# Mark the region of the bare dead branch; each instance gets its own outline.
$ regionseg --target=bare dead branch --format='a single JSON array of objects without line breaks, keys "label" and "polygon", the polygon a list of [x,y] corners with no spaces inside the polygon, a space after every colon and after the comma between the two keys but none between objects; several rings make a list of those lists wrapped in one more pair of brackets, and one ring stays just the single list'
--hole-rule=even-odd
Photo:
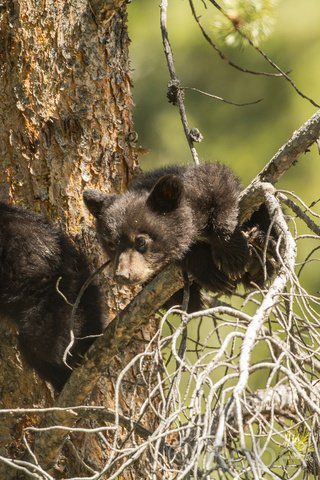
[{"label": "bare dead branch", "polygon": [[296,406],[300,401],[297,393],[289,384],[278,384],[275,388],[263,389],[259,389],[251,395],[247,395],[245,404],[243,406],[242,411],[242,415],[245,423],[257,421],[259,415],[270,416],[271,412],[275,412],[281,416],[287,416],[290,418],[297,413],[296,410]]},{"label": "bare dead branch", "polygon": [[[93,388],[98,379],[113,357],[125,347],[138,327],[149,319],[183,284],[181,270],[175,266],[169,266],[144,288],[133,300],[109,325],[106,329],[103,336],[98,339],[87,354],[84,364],[74,371],[58,399],[56,407],[65,407],[84,404],[86,398]],[[66,432],[57,430],[49,434],[45,432],[37,437],[35,451],[40,463],[44,466],[53,466],[61,449]],[[60,410],[50,413],[44,421],[45,427],[57,425],[66,427],[74,425],[78,417],[71,411]]]},{"label": "bare dead branch", "polygon": [[278,66],[263,50],[250,39],[248,35],[247,35],[242,31],[241,26],[237,25],[229,16],[219,4],[214,0],[209,0],[231,23],[234,29],[238,32],[240,36],[246,40],[251,47],[259,53],[270,66],[280,73],[281,76],[291,84],[291,85],[298,94],[298,95],[307,100],[314,106],[318,108],[320,107],[320,105],[311,98],[306,95],[298,88],[289,75]]},{"label": "bare dead branch", "polygon": [[[73,331],[75,316],[78,309],[83,295],[89,286],[100,273],[110,264],[110,259],[109,261],[104,262],[101,266],[91,273],[91,274],[86,280],[79,291],[74,304],[69,303],[63,294],[59,291],[60,294],[68,304],[72,306],[72,309],[69,322],[70,322],[70,341],[65,350],[63,356],[63,361],[66,366],[71,369],[67,362],[67,359],[75,340],[74,331]],[[58,278],[57,287],[58,289],[58,285],[59,280]]]},{"label": "bare dead branch", "polygon": [[293,211],[297,216],[298,217],[304,221],[310,230],[320,237],[320,228],[302,209],[294,202],[282,193],[278,193],[277,195],[279,199]]},{"label": "bare dead branch", "polygon": [[228,59],[225,55],[217,46],[210,37],[204,28],[200,21],[200,19],[196,12],[193,1],[189,0],[189,4],[194,18],[198,25],[205,39],[209,44],[216,52],[222,60],[227,62],[230,66],[244,73],[255,75],[273,77],[282,77],[282,73],[278,73],[262,72],[252,70],[242,67]]},{"label": "bare dead branch", "polygon": [[280,178],[296,161],[300,154],[307,152],[311,145],[316,142],[320,135],[320,110],[319,110],[297,130],[293,134],[289,140],[283,145],[262,170],[253,180],[246,189],[244,189],[240,196],[240,222],[249,217],[252,212],[256,208],[263,202],[263,192],[260,187],[260,182],[267,182],[274,185]]},{"label": "bare dead branch", "polygon": [[[285,239],[285,252],[281,272],[267,292],[258,292],[264,295],[260,306],[252,317],[224,305],[199,313],[214,318],[224,317],[225,321],[208,330],[207,338],[191,343],[185,326],[195,320],[196,314],[188,316],[184,311],[182,324],[167,338],[157,338],[158,346],[151,355],[151,348],[131,363],[142,362],[144,358],[153,358],[154,365],[162,365],[165,373],[158,376],[158,382],[153,388],[145,402],[130,422],[124,422],[119,412],[108,418],[115,427],[114,453],[105,466],[109,478],[114,478],[152,446],[154,458],[168,463],[169,472],[182,464],[178,478],[182,478],[198,465],[199,459],[207,448],[209,459],[213,438],[220,449],[224,447],[226,436],[234,424],[231,420],[234,407],[226,401],[224,390],[228,382],[237,380],[237,387],[231,390],[236,401],[237,427],[241,440],[241,446],[245,449],[246,439],[242,421],[249,421],[250,404],[242,404],[245,398],[251,398],[245,393],[248,377],[257,369],[264,368],[269,369],[271,377],[277,371],[289,376],[290,384],[294,386],[292,399],[298,391],[299,398],[303,397],[310,409],[315,408],[318,400],[310,400],[311,384],[302,380],[304,372],[297,378],[279,363],[284,356],[294,362],[296,368],[300,368],[301,357],[306,359],[304,363],[312,368],[318,368],[313,358],[315,349],[307,346],[301,336],[296,351],[297,361],[290,351],[279,341],[276,347],[266,335],[264,325],[271,313],[277,311],[280,316],[280,324],[286,321],[278,306],[286,298],[283,289],[289,277],[300,293],[295,298],[302,303],[301,307],[307,312],[303,318],[310,317],[310,333],[314,328],[313,323],[320,322],[309,306],[309,299],[301,289],[292,273],[294,258],[294,244],[285,224],[272,185],[256,181],[254,185],[256,198],[267,203],[272,217],[275,213],[275,224]],[[57,402],[57,407],[70,407],[83,404],[102,371],[112,358],[124,348],[138,326],[145,321],[177,290],[183,285],[182,275],[176,267],[171,266],[146,287],[134,300],[110,325],[105,333],[88,353],[86,363],[74,372]],[[54,428],[37,435],[35,453],[43,469],[54,464],[64,439],[79,417],[74,411],[59,410],[50,413],[42,426]],[[154,396],[160,394],[163,399],[164,412],[159,412],[160,423],[155,432],[139,432],[140,420],[153,402]],[[268,341],[274,360],[252,366],[250,359],[252,348],[264,337]],[[121,425],[131,430],[126,442],[136,430],[142,441],[132,446],[128,458],[128,452],[117,447],[121,437],[117,432]],[[221,335],[221,347],[217,350],[205,348],[212,336],[220,339],[219,331],[224,326],[232,325],[233,333]],[[175,373],[168,371],[167,361],[162,358],[163,350],[171,344],[171,356],[176,364]],[[214,414],[208,410],[203,418],[200,407],[203,400],[208,407],[216,401],[220,420],[218,426]],[[212,383],[209,376],[222,365],[226,367],[226,373],[221,379]],[[180,392],[182,378],[187,373],[190,377],[186,394]],[[192,343],[198,361],[190,363],[187,354]],[[168,438],[178,436],[179,440],[175,448],[168,447]],[[243,344],[240,357],[233,347],[239,340]],[[116,388],[118,392],[125,377],[126,372],[119,377]],[[194,446],[189,444],[191,431],[197,440]],[[191,415],[187,415],[185,399],[187,394]],[[184,415],[188,418],[187,424],[181,426],[180,418]],[[261,414],[258,419],[259,424],[269,416]],[[210,389],[209,397],[203,388],[209,383]],[[168,383],[173,386],[168,394],[166,387]],[[289,414],[285,407],[282,411],[284,416]],[[246,199],[246,190],[242,197],[244,203]],[[273,406],[272,419],[277,410]],[[233,472],[232,460],[228,468]],[[318,129],[318,116],[315,121]],[[184,346],[182,355],[181,340]],[[162,321],[167,321],[167,315]],[[296,148],[294,155],[298,155]]]},{"label": "bare dead branch", "polygon": [[201,94],[220,101],[227,104],[240,107],[254,105],[262,101],[262,99],[259,99],[255,101],[243,103],[238,103],[230,101],[218,96],[209,93],[193,87],[181,87],[185,90],[189,90],[197,92]]},{"label": "bare dead branch", "polygon": [[[0,409],[0,415],[8,415],[23,416],[27,413],[39,414],[43,413],[44,414],[60,411],[60,412],[68,410],[68,413],[71,413],[71,410],[83,419],[92,419],[96,421],[113,423],[115,420],[115,413],[104,406],[86,405],[82,405],[78,406],[73,406],[72,408],[64,407],[32,408],[4,409]],[[137,434],[146,439],[150,436],[150,432],[141,425],[130,418],[119,414],[118,418],[120,426],[123,426],[129,430],[133,428]],[[26,430],[39,430],[36,428],[30,428]]]},{"label": "bare dead branch", "polygon": [[[278,230],[283,239],[284,247],[282,258],[282,266],[277,276],[265,296],[260,306],[253,317],[251,322],[247,329],[242,346],[239,362],[239,367],[240,373],[238,382],[233,391],[233,396],[236,406],[238,421],[238,425],[240,432],[240,440],[242,448],[245,450],[245,443],[243,427],[243,421],[240,397],[246,388],[249,376],[249,369],[252,350],[261,329],[264,323],[268,317],[279,296],[284,289],[294,269],[294,265],[296,253],[296,248],[295,243],[284,219],[281,208],[275,197],[265,190],[264,195],[266,204],[270,214],[270,218],[274,218],[274,225]],[[221,441],[224,431],[220,427],[220,435],[218,441]],[[229,403],[229,408],[233,404]],[[215,446],[219,447],[218,442]]]},{"label": "bare dead branch", "polygon": [[181,120],[186,138],[195,164],[199,164],[199,160],[197,152],[193,144],[192,139],[190,135],[190,129],[188,123],[186,112],[184,104],[183,91],[180,85],[180,81],[177,76],[174,63],[173,55],[169,39],[167,28],[167,7],[168,5],[167,0],[162,0],[160,7],[160,23],[163,43],[165,55],[170,75],[171,81],[170,85],[172,90],[174,86],[174,92],[175,100],[178,106]]}]

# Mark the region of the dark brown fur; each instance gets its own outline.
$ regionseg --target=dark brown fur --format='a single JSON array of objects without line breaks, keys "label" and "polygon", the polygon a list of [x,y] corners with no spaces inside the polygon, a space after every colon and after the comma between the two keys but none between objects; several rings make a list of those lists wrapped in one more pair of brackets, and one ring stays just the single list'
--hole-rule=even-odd
[{"label": "dark brown fur", "polygon": [[[115,277],[119,283],[132,284],[142,284],[171,262],[179,261],[188,272],[192,274],[196,284],[213,291],[228,293],[232,292],[245,274],[247,275],[246,283],[250,283],[250,274],[246,274],[246,268],[250,260],[250,247],[247,234],[238,226],[238,199],[241,188],[239,181],[226,166],[216,163],[190,167],[176,166],[159,169],[145,174],[133,181],[127,192],[121,195],[108,195],[92,190],[84,191],[84,200],[89,210],[96,218],[96,225],[99,238],[106,252],[113,261]],[[245,229],[250,230],[254,226],[248,223]]]},{"label": "dark brown fur", "polygon": [[[95,338],[83,338],[101,334],[103,325],[100,304],[100,294],[98,288],[93,282],[85,292],[76,311],[73,324],[71,326],[71,314],[72,308],[57,291],[57,282],[60,277],[59,289],[71,304],[75,301],[81,287],[90,274],[84,254],[78,250],[67,236],[41,216],[23,209],[0,203],[0,314],[10,317],[17,323],[21,350],[28,363],[45,379],[51,382],[57,390],[61,390],[72,370],[80,361]],[[63,355],[71,339],[70,334],[72,328],[75,340],[67,359],[68,367],[63,361]]]}]

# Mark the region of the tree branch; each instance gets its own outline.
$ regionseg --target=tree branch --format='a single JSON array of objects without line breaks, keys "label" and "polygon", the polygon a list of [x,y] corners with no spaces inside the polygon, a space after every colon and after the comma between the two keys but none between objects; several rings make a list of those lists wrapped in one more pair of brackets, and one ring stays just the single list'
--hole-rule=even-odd
[{"label": "tree branch", "polygon": [[[132,302],[108,326],[103,336],[98,339],[88,353],[84,364],[74,371],[57,402],[56,407],[69,407],[70,411],[59,411],[51,412],[45,419],[43,427],[56,426],[72,427],[78,419],[76,413],[71,410],[73,405],[82,405],[100,376],[113,358],[117,354],[127,345],[138,328],[165,303],[167,299],[183,286],[183,280],[180,269],[173,265],[167,268],[162,272],[134,298]],[[273,187],[260,182],[267,180],[274,184],[278,179],[293,163],[300,153],[304,152],[310,145],[316,141],[320,133],[320,111],[310,118],[277,153],[249,186],[241,195],[241,212],[247,214],[246,209],[251,207],[253,199],[257,203],[265,201],[278,211],[278,205],[276,200],[273,196]],[[241,356],[241,372],[238,384],[235,390],[235,396],[238,400],[246,385],[248,369],[248,359],[247,352],[250,352],[261,326],[277,296],[287,281],[294,260],[293,247],[289,241],[285,250],[284,265],[282,269],[255,315],[255,319],[250,325],[246,333],[246,340]],[[58,429],[39,433],[36,438],[35,447],[35,452],[42,466],[46,468],[54,465],[65,438],[68,432]],[[278,212],[278,222],[288,241],[287,228]]]},{"label": "tree branch", "polygon": [[204,38],[215,51],[219,56],[221,60],[225,61],[232,67],[242,72],[254,75],[258,75],[270,77],[282,77],[282,73],[275,73],[256,71],[252,70],[242,67],[228,59],[224,53],[217,46],[210,37],[204,28],[200,21],[200,17],[197,14],[192,0],[189,0],[189,4],[194,18],[199,27]]},{"label": "tree branch", "polygon": [[317,104],[314,100],[303,93],[296,85],[287,73],[282,70],[261,48],[251,40],[249,36],[245,34],[243,30],[241,29],[241,25],[237,25],[233,20],[221,6],[214,0],[208,0],[229,20],[233,27],[238,33],[238,34],[248,42],[250,46],[256,50],[266,61],[273,68],[280,73],[283,78],[288,81],[297,93],[303,98],[307,100],[314,106],[319,108],[319,104]]},{"label": "tree branch", "polygon": [[261,182],[267,182],[273,185],[276,184],[279,179],[296,161],[300,154],[307,152],[311,145],[316,142],[320,136],[320,109],[310,119],[305,122],[277,152],[263,169],[243,191],[240,196],[240,223],[250,216],[250,215],[263,201],[263,191],[259,186]]},{"label": "tree branch", "polygon": [[265,192],[265,201],[269,211],[270,217],[274,219],[274,227],[279,230],[279,233],[282,237],[284,246],[282,256],[282,265],[278,274],[265,296],[260,306],[253,317],[247,329],[241,351],[239,362],[240,373],[238,382],[233,391],[233,396],[237,410],[238,422],[240,430],[240,439],[242,447],[245,451],[245,443],[243,430],[242,426],[243,422],[240,397],[246,388],[249,376],[249,369],[252,351],[258,335],[265,321],[268,317],[279,296],[284,289],[294,270],[295,259],[296,255],[296,246],[288,227],[284,219],[280,205],[276,199],[269,192]]},{"label": "tree branch", "polygon": [[171,81],[169,84],[169,88],[168,93],[174,91],[174,100],[178,106],[181,120],[186,138],[195,164],[199,164],[199,158],[196,149],[193,144],[193,140],[191,136],[184,104],[184,94],[180,84],[180,82],[176,74],[172,51],[167,30],[167,8],[168,4],[167,0],[162,0],[160,7],[160,22],[163,44]]},{"label": "tree branch", "polygon": [[[139,327],[149,319],[177,290],[183,286],[183,279],[181,271],[177,266],[171,265],[163,271],[142,290],[122,312],[109,324],[104,333],[89,350],[84,363],[74,371],[58,399],[56,407],[70,407],[83,404],[103,372],[107,368],[114,356],[123,350]],[[45,468],[51,468],[55,463],[68,431],[56,430],[40,433],[35,439],[35,453],[40,463]],[[79,418],[72,410],[58,410],[48,414],[43,423],[43,427],[56,426],[72,427]]]}]

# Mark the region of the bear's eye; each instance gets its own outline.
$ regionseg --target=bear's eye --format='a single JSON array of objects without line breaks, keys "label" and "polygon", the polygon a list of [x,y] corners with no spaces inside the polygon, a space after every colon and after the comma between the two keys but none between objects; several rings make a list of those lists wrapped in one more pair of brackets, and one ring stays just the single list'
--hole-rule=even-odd
[{"label": "bear's eye", "polygon": [[116,246],[115,242],[110,241],[106,241],[106,248],[111,251],[112,251],[112,252],[116,250]]},{"label": "bear's eye", "polygon": [[135,247],[138,252],[143,253],[146,251],[147,247],[147,243],[145,238],[143,237],[137,237],[135,240]]}]

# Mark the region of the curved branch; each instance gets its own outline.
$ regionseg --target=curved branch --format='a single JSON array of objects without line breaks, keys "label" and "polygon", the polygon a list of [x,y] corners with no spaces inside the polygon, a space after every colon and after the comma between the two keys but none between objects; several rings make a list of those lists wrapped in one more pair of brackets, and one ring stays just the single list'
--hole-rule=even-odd
[{"label": "curved branch", "polygon": [[174,88],[176,104],[177,104],[179,109],[181,120],[186,138],[195,164],[199,164],[199,160],[198,155],[196,149],[193,144],[192,136],[191,136],[184,104],[184,95],[183,90],[180,85],[180,82],[176,74],[172,51],[169,39],[167,28],[167,8],[168,4],[167,0],[162,0],[160,7],[160,21],[161,31],[165,55],[170,75],[171,81],[169,85]]},{"label": "curved branch", "polygon": [[311,118],[304,123],[278,151],[258,175],[253,180],[246,189],[244,189],[240,196],[240,224],[244,220],[249,217],[252,212],[264,201],[263,194],[259,185],[263,182],[267,182],[274,185],[279,179],[296,161],[300,154],[307,152],[311,145],[317,142],[320,136],[320,110],[318,110]]},{"label": "curved branch", "polygon": [[282,235],[284,246],[282,256],[282,265],[278,274],[265,296],[260,306],[257,310],[250,324],[247,329],[241,350],[239,365],[240,372],[238,382],[234,389],[233,394],[234,403],[237,413],[238,423],[240,431],[240,439],[241,445],[245,450],[245,443],[243,429],[243,419],[241,407],[241,396],[247,386],[249,375],[249,370],[252,351],[257,337],[279,296],[284,289],[294,270],[295,259],[296,255],[296,245],[284,218],[280,205],[276,198],[267,191],[265,192],[265,201],[271,217],[275,219],[274,226],[279,231],[279,235]]},{"label": "curved branch", "polygon": [[219,56],[221,60],[225,61],[232,67],[240,71],[241,72],[250,74],[255,75],[270,77],[283,77],[282,73],[274,73],[259,71],[251,70],[240,66],[227,58],[225,54],[220,50],[210,37],[204,28],[200,21],[200,17],[197,14],[192,0],[189,0],[189,4],[194,18],[200,29],[203,36],[208,43],[215,51]]},{"label": "curved branch", "polygon": [[264,168],[258,175],[258,180],[263,182],[276,183],[279,179],[292,165],[300,154],[307,152],[311,145],[319,139],[320,135],[320,110],[319,110],[297,130],[293,134],[286,144],[283,145]]},{"label": "curved branch", "polygon": [[288,281],[294,269],[296,253],[296,246],[293,238],[284,218],[280,205],[274,196],[267,191],[265,195],[266,204],[270,212],[270,217],[275,219],[274,227],[278,229],[283,238],[284,247],[282,255],[282,265],[278,275],[273,282],[261,304],[254,316],[247,330],[240,357],[240,374],[238,383],[234,390],[234,395],[240,395],[244,390],[247,384],[249,363],[251,352],[256,338],[264,322],[268,316],[271,310]]},{"label": "curved branch", "polygon": [[287,80],[298,94],[303,98],[307,100],[314,106],[318,108],[320,105],[311,98],[304,94],[296,85],[288,74],[284,71],[256,44],[251,40],[249,36],[245,34],[241,27],[242,26],[237,26],[233,20],[223,8],[214,0],[209,0],[231,23],[233,27],[238,33],[241,37],[245,39],[251,47],[255,49],[266,61],[273,68],[286,80]]},{"label": "curved branch", "polygon": [[320,228],[302,209],[294,202],[285,195],[282,193],[277,192],[279,193],[277,195],[280,200],[281,201],[291,209],[297,216],[298,217],[303,220],[310,230],[320,237]]},{"label": "curved branch", "polygon": [[[69,411],[59,411],[51,412],[44,421],[44,426],[58,426],[72,427],[76,422],[78,418],[71,406],[83,404],[100,376],[113,358],[117,354],[124,348],[131,339],[137,329],[145,322],[179,289],[183,286],[183,278],[180,270],[177,266],[171,265],[162,272],[134,298],[132,302],[109,324],[103,336],[99,338],[88,352],[85,363],[74,371],[58,400],[56,407],[70,407]],[[275,202],[272,185],[261,184],[261,180],[267,180],[273,184],[294,162],[300,153],[304,152],[316,141],[320,134],[320,110],[298,130],[287,143],[283,146],[254,180],[241,194],[241,206],[242,214],[252,207],[252,200],[259,204],[268,199],[271,204]],[[35,452],[41,464],[47,468],[54,465],[68,431],[59,429],[40,433],[37,437],[35,444]],[[249,328],[246,336],[256,335],[276,296],[281,290],[288,277],[288,271],[284,268],[269,291],[261,307],[259,316],[256,314],[256,322]],[[246,354],[242,351],[241,374],[235,393],[238,399],[246,384],[247,363],[245,360]],[[287,252],[290,257],[284,263],[291,267],[292,260],[289,250],[293,249],[288,247]],[[248,351],[250,356],[250,345]]]},{"label": "curved branch", "polygon": [[[70,410],[58,410],[49,413],[45,419],[42,426],[48,427],[57,425],[71,428],[79,418],[73,410],[72,406],[83,404],[103,372],[110,363],[114,356],[124,349],[140,326],[148,320],[177,290],[183,286],[183,278],[181,270],[176,265],[171,265],[164,270],[141,291],[123,311],[109,324],[104,333],[89,350],[84,363],[74,371],[58,399],[55,407],[70,407]],[[40,433],[35,440],[35,453],[41,465],[45,468],[50,468],[55,464],[68,431],[59,429]]]}]

